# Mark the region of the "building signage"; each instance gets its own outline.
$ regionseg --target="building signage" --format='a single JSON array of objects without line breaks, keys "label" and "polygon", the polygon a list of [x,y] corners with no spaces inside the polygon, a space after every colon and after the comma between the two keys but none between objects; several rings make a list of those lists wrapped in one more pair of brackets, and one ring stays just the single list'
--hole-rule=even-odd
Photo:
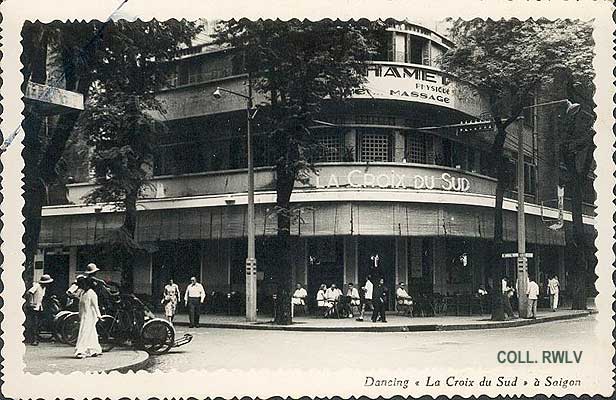
[{"label": "building signage", "polygon": [[342,187],[363,188],[370,188],[417,189],[467,192],[470,188],[470,180],[464,177],[455,177],[446,171],[439,175],[431,174],[419,174],[411,175],[401,174],[393,170],[388,173],[384,173],[376,174],[364,172],[358,169],[350,170],[346,176],[340,176],[333,174],[326,176],[316,176],[315,184],[317,188],[338,188]]},{"label": "building signage", "polygon": [[394,64],[370,63],[365,72],[367,81],[362,88],[356,90],[353,97],[360,98],[392,99],[430,104],[455,109],[476,117],[488,112],[489,110],[486,102],[477,90],[468,85],[452,79],[447,75],[435,69],[406,64]]}]

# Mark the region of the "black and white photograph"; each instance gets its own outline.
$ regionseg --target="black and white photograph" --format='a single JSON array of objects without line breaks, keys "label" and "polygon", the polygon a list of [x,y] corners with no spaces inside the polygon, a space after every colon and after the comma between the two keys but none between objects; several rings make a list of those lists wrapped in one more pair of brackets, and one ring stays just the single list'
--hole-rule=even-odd
[{"label": "black and white photograph", "polygon": [[318,14],[265,5],[252,15],[238,4],[217,9],[180,2],[177,10],[113,0],[91,15],[53,10],[46,19],[31,1],[32,14],[19,15],[16,2],[8,0],[3,11],[8,29],[2,57],[2,265],[5,395],[12,397],[108,397],[173,396],[220,397],[319,396],[523,395],[613,394],[613,129],[612,5],[559,2],[521,6],[519,14],[511,13],[509,2],[492,2],[489,15],[480,10],[486,3],[468,0],[468,7],[413,8],[389,1],[349,16],[342,4]]}]

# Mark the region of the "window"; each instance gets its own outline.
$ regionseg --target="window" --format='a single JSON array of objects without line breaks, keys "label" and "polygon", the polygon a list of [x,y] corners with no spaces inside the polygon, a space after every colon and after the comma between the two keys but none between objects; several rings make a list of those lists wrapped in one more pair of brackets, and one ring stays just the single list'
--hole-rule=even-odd
[{"label": "window", "polygon": [[413,163],[417,163],[426,164],[426,144],[425,135],[422,133],[414,133],[406,136],[406,158],[407,162]]},{"label": "window", "polygon": [[320,148],[319,154],[318,161],[323,162],[337,162],[342,161],[342,135],[335,133],[327,134],[320,135],[317,139]]},{"label": "window", "polygon": [[386,133],[382,133],[377,131],[371,130],[360,132],[360,143],[359,162],[386,162],[391,161],[391,156],[390,135]]},{"label": "window", "polygon": [[357,124],[374,125],[396,125],[395,117],[376,115],[357,115],[355,118]]}]

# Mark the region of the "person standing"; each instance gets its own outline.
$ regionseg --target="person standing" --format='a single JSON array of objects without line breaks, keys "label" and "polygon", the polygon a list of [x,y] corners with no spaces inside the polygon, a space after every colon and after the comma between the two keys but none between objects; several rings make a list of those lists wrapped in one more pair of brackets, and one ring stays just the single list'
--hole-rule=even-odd
[{"label": "person standing", "polygon": [[180,295],[180,291],[178,285],[174,283],[173,279],[169,279],[169,283],[164,287],[163,296],[161,303],[164,304],[165,314],[169,322],[173,323],[174,316],[175,316],[177,308],[177,304],[179,301]]},{"label": "person standing", "polygon": [[93,290],[94,284],[92,280],[83,276],[77,277],[77,284],[82,291],[79,300],[79,311],[80,323],[78,336],[75,349],[75,357],[82,359],[88,357],[95,357],[103,353],[99,341],[96,326],[97,322],[102,319],[98,303],[98,297],[95,291]]},{"label": "person standing", "polygon": [[371,276],[369,275],[367,276],[365,285],[362,287],[363,299],[359,318],[357,318],[357,321],[364,321],[364,314],[366,310],[374,309],[373,308],[372,300],[373,296],[373,291],[374,287],[371,281]]},{"label": "person standing", "polygon": [[191,282],[188,286],[185,293],[184,300],[185,306],[189,307],[188,308],[189,318],[189,328],[199,328],[200,306],[203,302],[205,298],[205,292],[203,286],[197,282],[195,277],[191,277]]},{"label": "person standing", "polygon": [[531,278],[528,283],[527,291],[528,299],[528,318],[536,319],[537,311],[537,305],[539,293],[539,287],[537,283]]},{"label": "person standing", "polygon": [[348,283],[348,287],[346,295],[348,299],[349,309],[349,318],[353,318],[357,314],[359,314],[360,298],[358,290],[354,286],[352,282]]},{"label": "person standing", "polygon": [[382,277],[379,282],[375,288],[374,287],[373,300],[374,310],[372,316],[372,322],[376,322],[379,320],[386,324],[385,305],[387,301],[388,290],[384,284],[384,280]]},{"label": "person standing", "polygon": [[513,295],[515,291],[510,285],[507,278],[503,276],[502,283],[502,299],[504,307],[505,312],[509,318],[515,318],[511,304],[510,300]]},{"label": "person standing", "polygon": [[548,288],[550,299],[550,306],[553,312],[555,312],[558,306],[559,298],[560,285],[559,283],[558,276],[555,274],[552,278],[548,280]]},{"label": "person standing", "polygon": [[30,331],[31,340],[31,344],[36,347],[39,343],[39,337],[40,325],[43,309],[43,300],[45,296],[47,286],[54,281],[49,274],[43,274],[37,283],[36,281],[28,291],[28,312],[30,321],[31,333]]}]

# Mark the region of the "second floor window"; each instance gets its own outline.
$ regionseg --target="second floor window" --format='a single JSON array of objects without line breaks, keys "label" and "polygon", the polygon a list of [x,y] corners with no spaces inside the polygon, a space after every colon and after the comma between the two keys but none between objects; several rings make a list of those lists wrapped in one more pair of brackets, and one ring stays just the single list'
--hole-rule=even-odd
[{"label": "second floor window", "polygon": [[359,152],[359,162],[386,162],[391,161],[391,139],[389,134],[375,130],[364,130],[359,132],[359,141],[360,145]]},{"label": "second floor window", "polygon": [[342,161],[342,152],[343,138],[340,134],[334,133],[329,134],[325,134],[317,136],[317,141],[319,145],[319,154],[318,161],[325,162],[335,162]]},{"label": "second floor window", "polygon": [[413,163],[426,164],[426,141],[425,134],[417,132],[406,136],[406,153],[405,157],[408,163]]}]

